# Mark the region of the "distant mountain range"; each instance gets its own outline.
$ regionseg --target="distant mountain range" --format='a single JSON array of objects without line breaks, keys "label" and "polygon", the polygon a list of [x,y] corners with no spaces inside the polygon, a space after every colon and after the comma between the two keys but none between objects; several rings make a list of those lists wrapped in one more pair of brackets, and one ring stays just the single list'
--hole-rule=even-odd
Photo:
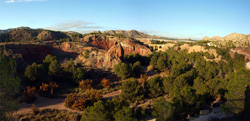
[{"label": "distant mountain range", "polygon": [[[42,41],[51,40],[58,40],[62,38],[65,39],[76,39],[76,37],[80,37],[80,39],[83,35],[76,32],[71,31],[69,32],[56,31],[40,29],[32,29],[28,27],[19,27],[17,28],[13,28],[5,30],[0,30],[0,42],[7,41],[23,41],[38,40]],[[136,38],[165,38],[167,37],[152,36],[145,33],[134,30],[127,30],[129,31],[121,30],[109,30],[107,31],[102,31],[104,32],[96,31],[90,33],[94,33],[105,34],[115,35],[119,34],[127,37]]]}]

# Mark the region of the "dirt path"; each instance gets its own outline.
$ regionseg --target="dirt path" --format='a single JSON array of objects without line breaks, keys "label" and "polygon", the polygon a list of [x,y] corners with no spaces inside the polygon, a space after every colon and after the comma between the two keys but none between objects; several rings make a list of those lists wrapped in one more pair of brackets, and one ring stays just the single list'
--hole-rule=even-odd
[{"label": "dirt path", "polygon": [[108,93],[104,95],[103,96],[104,99],[112,99],[113,97],[117,97],[121,94],[121,90],[118,90],[110,93]]},{"label": "dirt path", "polygon": [[30,104],[26,104],[28,103],[24,102],[20,104],[20,109],[14,114],[23,114],[27,113],[31,111],[31,108],[32,104],[34,104],[41,110],[46,109],[50,108],[48,109],[53,109],[64,110],[79,113],[77,114],[81,114],[84,112],[82,111],[73,110],[65,106],[64,105],[64,99],[61,98],[53,99],[42,97],[38,95],[36,95],[36,100],[32,103]]},{"label": "dirt path", "polygon": [[[32,110],[31,109],[32,104],[34,104],[41,110],[46,109],[50,108],[48,109],[53,109],[64,110],[74,112],[80,114],[84,113],[83,112],[83,111],[74,110],[69,108],[65,106],[64,105],[64,100],[66,100],[61,98],[53,99],[42,97],[38,95],[36,95],[36,99],[37,98],[33,103],[29,104],[28,104],[25,102],[21,103],[20,105],[20,109],[15,113],[13,114],[23,114],[28,113]],[[117,90],[119,91],[113,91],[115,92],[108,93],[104,95],[103,96],[104,99],[112,99],[112,98],[120,95],[121,91],[122,90]]]}]

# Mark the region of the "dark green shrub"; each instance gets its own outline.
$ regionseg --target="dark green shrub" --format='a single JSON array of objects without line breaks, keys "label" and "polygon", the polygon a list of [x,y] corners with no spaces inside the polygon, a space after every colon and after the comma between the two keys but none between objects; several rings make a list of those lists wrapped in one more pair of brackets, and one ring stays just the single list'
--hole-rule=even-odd
[{"label": "dark green shrub", "polygon": [[157,76],[159,77],[152,78],[146,81],[147,82],[146,86],[147,84],[146,88],[147,86],[146,90],[147,89],[148,96],[151,98],[157,97],[163,94],[162,84],[162,80],[163,81],[161,77]]},{"label": "dark green shrub", "polygon": [[119,77],[123,79],[125,79],[131,76],[132,69],[131,69],[130,65],[128,65],[124,63],[119,63],[115,65],[114,68],[114,73]]},{"label": "dark green shrub", "polygon": [[130,78],[132,79],[128,79],[127,81],[122,82],[122,88],[121,86],[122,91],[120,97],[122,99],[126,100],[130,102],[138,101],[142,99],[144,96],[142,88],[134,78]]},{"label": "dark green shrub", "polygon": [[174,107],[168,102],[167,102],[165,98],[161,98],[157,100],[153,103],[153,109],[152,114],[156,119],[158,121],[172,121],[174,118]]}]

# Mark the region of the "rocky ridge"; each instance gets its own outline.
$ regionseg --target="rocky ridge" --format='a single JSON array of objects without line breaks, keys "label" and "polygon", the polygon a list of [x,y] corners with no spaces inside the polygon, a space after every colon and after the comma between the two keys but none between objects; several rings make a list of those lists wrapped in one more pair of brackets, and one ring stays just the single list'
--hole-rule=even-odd
[{"label": "rocky ridge", "polygon": [[127,30],[129,31],[121,30],[107,30],[109,31],[104,31],[101,33],[110,34],[119,34],[123,35],[127,37],[138,38],[150,38],[151,36],[145,33],[134,30]]},{"label": "rocky ridge", "polygon": [[68,38],[68,39],[75,40],[80,34],[75,33],[71,32],[63,32],[47,30],[39,29],[33,29],[26,27],[21,27],[19,28],[6,30],[2,32],[4,33],[0,33],[0,42],[11,42],[16,41],[14,42],[32,41],[45,41],[56,40]]},{"label": "rocky ridge", "polygon": [[250,34],[246,35],[237,33],[234,33],[230,34],[224,37],[223,38],[219,36],[215,36],[211,38],[210,38],[206,36],[201,40],[207,40],[217,42],[223,45],[229,44],[230,43],[235,45],[236,47],[241,46],[249,46],[250,44]]}]

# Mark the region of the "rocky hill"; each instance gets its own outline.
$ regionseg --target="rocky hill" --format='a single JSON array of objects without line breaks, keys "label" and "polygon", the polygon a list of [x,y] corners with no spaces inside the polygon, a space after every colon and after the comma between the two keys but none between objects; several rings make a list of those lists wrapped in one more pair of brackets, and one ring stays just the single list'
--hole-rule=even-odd
[{"label": "rocky hill", "polygon": [[[151,50],[147,47],[146,46],[139,43],[138,44],[136,40],[129,38],[122,38],[103,34],[100,34],[96,35],[88,35],[84,37],[83,41],[89,43],[87,44],[92,45],[84,49],[79,47],[77,44],[63,45],[61,45],[62,50],[66,51],[67,53],[67,50],[71,50],[68,52],[74,52],[79,53],[80,56],[78,56],[79,60],[80,60],[87,65],[89,64],[89,65],[104,69],[113,68],[113,66],[119,62],[121,62],[123,59],[124,54],[128,54],[133,53],[133,54],[137,53],[144,56],[151,54]],[[87,48],[90,52],[90,55],[88,59],[87,59],[82,56]],[[71,51],[73,48],[80,48],[73,51]],[[71,47],[72,49],[68,48],[69,49],[65,49],[65,47]]]},{"label": "rocky hill", "polygon": [[28,27],[18,27],[20,28],[12,29],[5,30],[6,33],[1,33],[0,36],[0,42],[11,42],[15,41],[19,42],[26,41],[45,41],[54,40],[58,40],[63,38],[63,39],[67,38],[72,40],[75,39],[76,36],[74,35],[78,35],[78,34],[70,32],[61,32],[48,30],[38,29],[32,29]]},{"label": "rocky hill", "polygon": [[14,30],[23,29],[31,29],[28,27],[20,27],[16,28],[12,28],[4,30],[0,30],[0,34],[10,32]]},{"label": "rocky hill", "polygon": [[[151,54],[151,50],[147,46],[142,44],[142,43],[135,39],[127,37],[96,33],[97,34],[91,34],[85,35],[80,36],[76,33],[58,32],[45,30],[23,29],[15,30],[4,34],[1,34],[0,38],[5,37],[4,39],[11,40],[17,40],[18,43],[13,42],[1,43],[0,44],[1,51],[6,55],[17,56],[21,60],[25,61],[25,62],[39,59],[44,58],[46,54],[51,53],[57,56],[62,60],[66,59],[63,57],[68,54],[73,56],[79,62],[85,65],[105,69],[112,69],[114,65],[119,62],[123,61],[124,54],[137,53],[145,56]],[[35,45],[33,41],[31,42],[25,42],[34,39],[43,41],[64,38],[73,38],[78,36],[79,40],[76,42],[57,42],[51,41],[44,43],[35,42]],[[84,56],[87,49],[89,52],[89,57],[87,58]],[[47,50],[45,54],[42,54],[44,50],[41,48],[45,48]],[[28,44],[23,45],[22,41]]]},{"label": "rocky hill", "polygon": [[219,36],[215,36],[211,38],[207,37],[207,36],[202,39],[203,40],[205,40],[214,41],[224,45],[229,44],[234,44],[236,46],[249,46],[250,44],[250,34],[246,35],[237,33],[234,33],[230,34],[224,37],[223,38]]},{"label": "rocky hill", "polygon": [[127,37],[138,38],[150,38],[151,36],[145,33],[134,30],[127,30],[129,31],[121,30],[110,30],[108,31],[104,31],[101,33],[110,34],[119,34],[123,35]]}]

